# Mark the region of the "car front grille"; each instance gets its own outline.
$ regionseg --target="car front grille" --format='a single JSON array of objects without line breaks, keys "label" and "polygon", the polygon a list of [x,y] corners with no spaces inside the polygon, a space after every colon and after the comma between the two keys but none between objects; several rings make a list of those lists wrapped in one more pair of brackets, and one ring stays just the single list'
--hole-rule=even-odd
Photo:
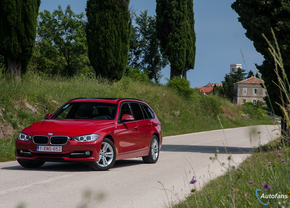
[{"label": "car front grille", "polygon": [[68,140],[68,137],[62,136],[54,136],[50,138],[50,142],[51,144],[60,145],[66,144]]},{"label": "car front grille", "polygon": [[33,142],[36,144],[48,144],[48,137],[46,136],[33,136]]}]

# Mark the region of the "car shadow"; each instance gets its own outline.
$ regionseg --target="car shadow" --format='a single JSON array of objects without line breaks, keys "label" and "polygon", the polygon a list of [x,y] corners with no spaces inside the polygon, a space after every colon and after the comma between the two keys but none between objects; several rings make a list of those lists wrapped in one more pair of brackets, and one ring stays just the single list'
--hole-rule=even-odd
[{"label": "car shadow", "polygon": [[25,168],[20,165],[14,166],[4,167],[0,169],[5,170],[14,170],[37,171],[48,171],[67,172],[83,172],[91,170],[88,166],[83,163],[62,162],[46,162],[44,165],[38,168]]},{"label": "car shadow", "polygon": [[[94,171],[84,163],[76,162],[46,162],[44,165],[38,168],[25,168],[20,165],[5,167],[0,168],[3,170],[7,170],[24,171],[22,170],[29,171],[45,171],[45,172],[49,171],[54,172],[83,172]],[[128,166],[132,166],[137,165],[144,164],[144,163],[141,158],[139,159],[129,159],[116,161],[114,165],[111,169],[116,169]]]},{"label": "car shadow", "polygon": [[218,154],[248,154],[252,152],[253,152],[254,148],[237,147],[213,146],[209,146],[189,145],[165,145],[167,144],[163,145],[162,144],[161,151],[166,152],[190,152],[209,153],[216,153],[216,149],[217,147],[219,151]]}]

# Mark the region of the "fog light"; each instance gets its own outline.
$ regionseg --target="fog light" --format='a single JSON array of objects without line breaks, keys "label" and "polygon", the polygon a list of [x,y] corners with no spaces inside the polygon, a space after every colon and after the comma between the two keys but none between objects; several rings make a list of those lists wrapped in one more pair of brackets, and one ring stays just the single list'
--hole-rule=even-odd
[{"label": "fog light", "polygon": [[19,150],[19,151],[21,155],[24,151],[22,149]]},{"label": "fog light", "polygon": [[85,155],[89,156],[90,155],[90,151],[85,151]]}]

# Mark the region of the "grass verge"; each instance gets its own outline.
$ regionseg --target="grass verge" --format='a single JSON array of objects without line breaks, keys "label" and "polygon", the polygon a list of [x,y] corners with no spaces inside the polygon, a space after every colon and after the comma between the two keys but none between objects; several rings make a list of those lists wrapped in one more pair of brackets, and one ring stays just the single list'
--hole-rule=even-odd
[{"label": "grass verge", "polygon": [[192,188],[192,194],[184,201],[179,204],[173,206],[173,208],[177,208],[194,207],[199,208],[207,207],[211,208],[216,207],[267,207],[263,204],[268,204],[268,207],[275,207],[280,208],[285,207],[290,207],[290,199],[288,198],[290,195],[290,174],[289,170],[290,166],[290,149],[286,147],[281,147],[280,141],[275,140],[254,150],[253,154],[249,157],[238,167],[228,167],[226,174],[215,179],[206,184],[199,192]]}]

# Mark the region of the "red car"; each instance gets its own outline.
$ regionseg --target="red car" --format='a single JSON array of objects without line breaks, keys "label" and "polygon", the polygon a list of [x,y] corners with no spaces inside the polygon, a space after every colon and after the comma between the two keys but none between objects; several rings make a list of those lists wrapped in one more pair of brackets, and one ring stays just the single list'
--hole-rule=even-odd
[{"label": "red car", "polygon": [[116,160],[137,157],[142,157],[144,162],[149,163],[157,163],[162,142],[161,124],[154,112],[147,103],[140,100],[123,98],[116,99],[76,98],[67,102],[52,114],[47,114],[42,121],[37,122],[26,128],[21,132],[16,140],[16,158],[20,165],[26,168],[36,168],[41,166],[47,161],[71,161],[84,162],[90,166],[93,170],[107,170],[113,166]]}]

